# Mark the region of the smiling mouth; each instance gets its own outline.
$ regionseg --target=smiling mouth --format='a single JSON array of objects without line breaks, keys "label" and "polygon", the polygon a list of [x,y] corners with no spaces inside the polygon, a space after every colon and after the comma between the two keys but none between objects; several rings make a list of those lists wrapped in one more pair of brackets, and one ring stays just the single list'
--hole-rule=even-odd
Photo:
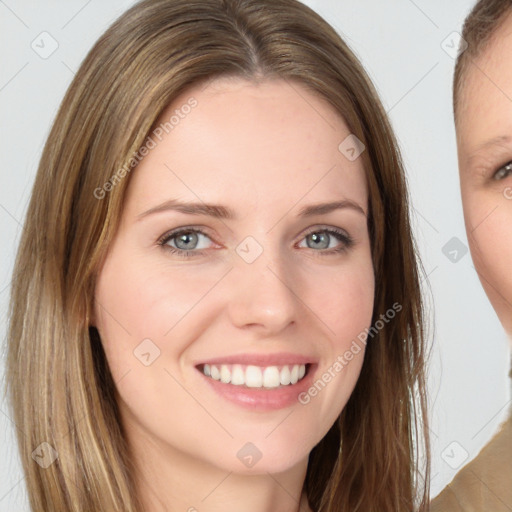
[{"label": "smiling mouth", "polygon": [[235,364],[204,364],[197,367],[205,376],[212,379],[223,383],[250,388],[266,388],[271,389],[293,385],[300,381],[306,376],[311,365],[309,364],[302,364],[271,366],[259,366]]}]

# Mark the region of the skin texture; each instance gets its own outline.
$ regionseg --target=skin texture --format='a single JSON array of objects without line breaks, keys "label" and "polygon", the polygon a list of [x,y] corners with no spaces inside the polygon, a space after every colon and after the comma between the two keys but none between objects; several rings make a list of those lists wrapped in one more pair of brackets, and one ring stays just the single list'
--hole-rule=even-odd
[{"label": "skin texture", "polygon": [[[271,354],[287,352],[312,356],[318,363],[317,379],[372,321],[374,278],[367,224],[368,194],[361,158],[349,162],[337,147],[351,132],[329,104],[299,85],[279,80],[253,85],[239,79],[222,79],[184,91],[161,117],[166,120],[192,96],[198,105],[154,147],[133,172],[119,228],[97,280],[94,324],[98,328],[116,386],[123,424],[139,471],[141,493],[150,510],[269,511],[298,511],[309,453],[331,427],[350,396],[361,370],[364,349],[307,405],[296,403],[282,410],[258,411],[241,408],[213,392],[195,365],[206,359],[237,354]],[[231,220],[166,211],[150,214],[138,220],[136,216],[170,199],[228,205],[239,217]],[[172,229],[193,226],[204,231],[195,247],[202,254],[185,257],[170,253],[157,241]],[[345,243],[327,234],[328,248],[315,246],[309,235],[329,227],[344,230],[355,242],[341,253],[324,254]],[[296,216],[305,205],[351,199],[364,211],[346,208],[307,218]],[[133,353],[142,340],[150,338],[161,354],[149,367],[141,363]],[[250,235],[264,250],[250,265],[239,256],[235,247]],[[248,442],[254,443],[263,456],[252,468],[245,467],[235,454]],[[303,496],[300,510],[309,510]],[[176,248],[177,237],[166,243]]]},{"label": "skin texture", "polygon": [[[501,169],[512,161],[512,15],[508,17],[493,36],[489,45],[473,64],[469,64],[464,80],[459,113],[457,120],[457,138],[461,189],[466,228],[473,260],[484,289],[508,335],[512,336],[512,274],[510,264],[512,258],[512,170]],[[493,140],[492,144],[485,144]]]}]

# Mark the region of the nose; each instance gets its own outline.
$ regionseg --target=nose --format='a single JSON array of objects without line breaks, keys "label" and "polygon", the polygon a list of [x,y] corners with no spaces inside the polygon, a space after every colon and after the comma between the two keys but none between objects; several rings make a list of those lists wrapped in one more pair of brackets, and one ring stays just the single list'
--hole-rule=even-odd
[{"label": "nose", "polygon": [[278,333],[297,320],[301,304],[300,300],[293,286],[291,267],[278,256],[269,258],[270,250],[266,248],[261,255],[252,263],[248,263],[235,254],[235,267],[230,278],[232,288],[230,292],[228,309],[232,324],[240,328],[246,328],[259,329],[263,335],[270,335]]}]

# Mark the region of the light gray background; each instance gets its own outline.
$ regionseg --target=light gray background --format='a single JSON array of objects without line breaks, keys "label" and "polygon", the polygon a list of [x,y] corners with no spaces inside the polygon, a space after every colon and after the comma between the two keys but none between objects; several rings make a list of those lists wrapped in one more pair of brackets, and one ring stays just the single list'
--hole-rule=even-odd
[{"label": "light gray background", "polygon": [[[505,417],[510,399],[510,386],[507,378],[509,351],[506,337],[481,288],[469,254],[453,264],[443,253],[442,248],[454,236],[467,246],[460,200],[454,133],[452,124],[451,83],[454,59],[443,50],[442,43],[453,31],[460,31],[463,19],[473,4],[473,0],[395,0],[384,2],[377,0],[310,0],[305,2],[326,18],[345,39],[362,61],[377,87],[401,143],[412,195],[414,227],[427,277],[425,281],[432,291],[431,304],[433,348],[429,384],[431,396],[432,476],[432,495],[437,494],[453,477],[458,466],[473,458],[493,434]],[[0,130],[0,222],[1,238],[0,303],[2,340],[5,339],[7,303],[14,255],[42,147],[61,99],[82,59],[98,37],[114,19],[134,2],[127,0],[113,0],[108,2],[78,0],[58,1],[0,0],[0,109],[2,120]],[[4,401],[0,401],[0,511],[28,510],[23,479],[14,440],[14,428]],[[58,43],[58,49],[47,59],[41,58],[30,46],[46,30]],[[0,371],[2,376],[4,357],[2,352]]]}]

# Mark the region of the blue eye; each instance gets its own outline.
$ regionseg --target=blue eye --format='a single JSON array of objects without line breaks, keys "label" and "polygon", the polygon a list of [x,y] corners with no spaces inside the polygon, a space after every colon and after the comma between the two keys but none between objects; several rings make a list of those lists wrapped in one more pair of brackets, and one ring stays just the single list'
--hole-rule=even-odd
[{"label": "blue eye", "polygon": [[503,166],[497,170],[493,176],[494,181],[495,180],[500,180],[505,178],[512,173],[512,162],[509,162],[509,163]]},{"label": "blue eye", "polygon": [[[330,250],[320,252],[320,255],[326,255],[339,253],[348,249],[353,245],[354,241],[349,235],[340,230],[334,229],[328,229],[326,228],[309,232],[305,237],[305,240],[311,240],[311,243],[306,242],[308,248],[313,248],[328,249]],[[334,237],[338,242],[342,242],[340,246],[334,248],[330,247],[330,242]]]},{"label": "blue eye", "polygon": [[[208,238],[210,237],[200,230],[188,228],[186,229],[181,229],[164,235],[158,242],[163,248],[181,256],[187,257],[196,254],[202,254],[200,250],[196,249],[205,249],[198,246],[200,236]],[[168,244],[173,240],[174,246]]]},{"label": "blue eye", "polygon": [[[209,236],[201,230],[193,228],[187,228],[185,229],[179,229],[163,235],[157,242],[163,249],[184,258],[206,255],[204,251],[207,247],[198,247],[200,244],[200,238],[204,237],[211,240]],[[325,256],[340,253],[349,249],[354,243],[353,239],[347,234],[341,230],[324,228],[326,229],[317,229],[306,234],[303,239],[306,240],[307,248],[312,249],[321,249],[321,251],[313,251],[320,256]],[[333,238],[342,243],[339,246],[332,248],[331,243]]]}]

